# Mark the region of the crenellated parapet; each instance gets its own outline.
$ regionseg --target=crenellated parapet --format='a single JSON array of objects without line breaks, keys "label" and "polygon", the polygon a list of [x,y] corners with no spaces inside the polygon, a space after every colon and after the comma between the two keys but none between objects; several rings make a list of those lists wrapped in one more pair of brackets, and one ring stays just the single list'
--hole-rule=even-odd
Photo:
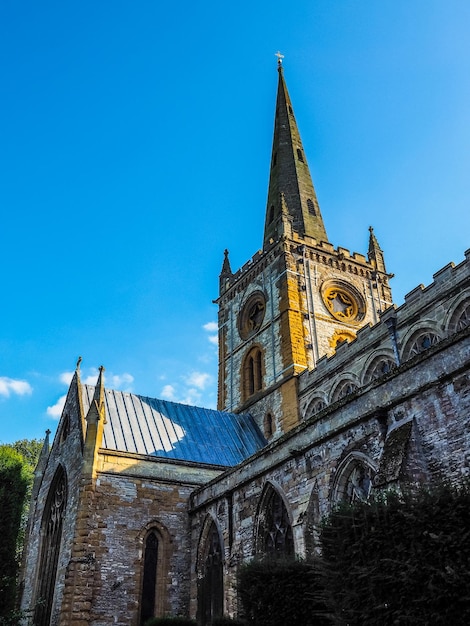
[{"label": "crenellated parapet", "polygon": [[334,355],[330,357],[324,356],[318,360],[315,369],[305,372],[299,376],[299,391],[302,417],[307,420],[332,404],[373,384],[377,380],[392,376],[397,369],[406,367],[415,360],[419,360],[430,350],[437,350],[455,335],[470,326],[470,249],[465,254],[465,260],[457,266],[450,263],[434,274],[432,283],[426,287],[420,285],[406,295],[404,304],[399,307],[392,306],[380,315],[380,321],[372,326],[365,326],[358,330],[355,340],[339,344]]}]

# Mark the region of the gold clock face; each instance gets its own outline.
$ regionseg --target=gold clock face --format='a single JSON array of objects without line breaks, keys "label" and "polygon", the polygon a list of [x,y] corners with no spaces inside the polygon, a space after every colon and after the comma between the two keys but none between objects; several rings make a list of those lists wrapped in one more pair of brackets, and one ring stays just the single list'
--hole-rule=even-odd
[{"label": "gold clock face", "polygon": [[266,308],[266,300],[264,295],[261,291],[257,291],[252,294],[244,304],[238,318],[238,328],[241,338],[245,340],[251,337],[258,331],[262,324],[264,319]]},{"label": "gold clock face", "polygon": [[321,295],[324,303],[329,312],[335,319],[350,323],[357,323],[363,320],[365,313],[365,302],[363,298],[356,288],[349,284],[342,281],[327,281],[322,287]]}]

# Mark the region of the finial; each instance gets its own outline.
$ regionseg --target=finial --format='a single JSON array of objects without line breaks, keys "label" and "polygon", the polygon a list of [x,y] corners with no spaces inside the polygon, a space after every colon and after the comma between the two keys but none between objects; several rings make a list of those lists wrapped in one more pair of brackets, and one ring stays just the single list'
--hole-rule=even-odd
[{"label": "finial", "polygon": [[229,250],[227,249],[224,250],[224,255],[227,260],[229,254]]},{"label": "finial", "polygon": [[79,355],[76,365],[76,369],[77,371],[80,370],[80,366],[82,359],[81,355],[80,357]]},{"label": "finial", "polygon": [[105,367],[102,365],[98,368],[99,370],[100,375],[103,374],[104,370],[105,372]]},{"label": "finial", "polygon": [[373,233],[373,229],[374,230],[372,226],[369,226],[369,229],[368,229],[371,234]]},{"label": "finial", "polygon": [[281,67],[282,65],[282,60],[284,57],[284,55],[279,52],[281,51],[277,51],[274,56],[276,56],[278,60],[278,67]]},{"label": "finial", "polygon": [[51,431],[52,430],[48,429],[44,432],[46,433],[46,437],[49,437],[50,433],[51,435]]}]

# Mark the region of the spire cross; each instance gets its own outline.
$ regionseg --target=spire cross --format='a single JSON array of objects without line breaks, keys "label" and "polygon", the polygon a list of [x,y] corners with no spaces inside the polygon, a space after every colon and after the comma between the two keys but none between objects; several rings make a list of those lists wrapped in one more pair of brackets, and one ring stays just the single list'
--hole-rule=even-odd
[{"label": "spire cross", "polygon": [[277,51],[274,56],[276,56],[278,60],[278,64],[279,66],[282,65],[282,60],[284,57],[284,55],[279,52],[281,51]]}]

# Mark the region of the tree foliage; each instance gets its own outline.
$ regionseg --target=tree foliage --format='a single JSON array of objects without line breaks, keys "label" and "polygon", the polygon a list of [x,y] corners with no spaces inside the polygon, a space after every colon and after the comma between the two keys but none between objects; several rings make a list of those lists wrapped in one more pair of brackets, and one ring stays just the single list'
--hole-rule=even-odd
[{"label": "tree foliage", "polygon": [[4,617],[15,607],[16,593],[16,581],[18,565],[17,555],[18,551],[18,540],[21,524],[24,500],[27,493],[30,476],[22,455],[15,451],[10,446],[0,445],[0,561],[2,568],[0,575],[0,616]]},{"label": "tree foliage", "polygon": [[324,523],[321,535],[323,572],[326,600],[334,614],[334,624],[355,626],[409,624],[457,625],[470,624],[470,487],[468,483],[458,488],[445,485],[400,494],[391,492],[376,500],[338,508]]}]

